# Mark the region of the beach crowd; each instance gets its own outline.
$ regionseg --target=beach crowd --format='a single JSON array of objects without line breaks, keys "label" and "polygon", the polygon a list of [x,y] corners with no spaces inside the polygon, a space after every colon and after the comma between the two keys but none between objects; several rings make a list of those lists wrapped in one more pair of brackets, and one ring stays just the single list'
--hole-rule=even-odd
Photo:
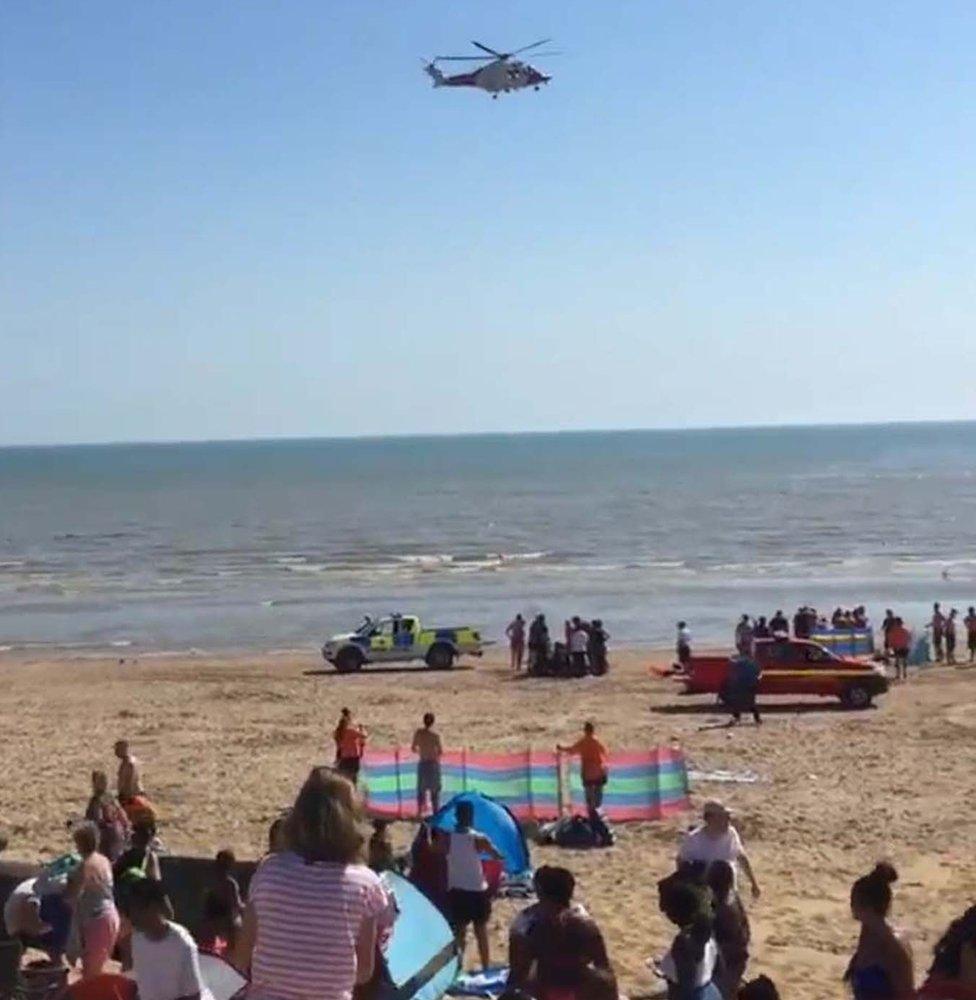
[{"label": "beach crowd", "polygon": [[[6,934],[43,950],[56,968],[76,963],[79,977],[67,994],[79,1000],[167,1000],[207,1000],[199,952],[220,955],[249,979],[248,995],[259,1000],[368,1000],[389,996],[384,957],[398,915],[394,898],[379,875],[388,869],[404,872],[445,914],[463,957],[468,929],[472,928],[482,969],[492,965],[488,929],[496,885],[489,879],[486,861],[503,857],[489,835],[476,828],[470,801],[450,805],[447,824],[423,823],[409,855],[396,856],[386,822],[375,820],[369,837],[356,783],[369,733],[345,708],[333,732],[334,766],[313,768],[293,804],[269,828],[267,850],[244,893],[236,878],[233,852],[219,850],[200,892],[203,918],[194,936],[176,918],[161,879],[155,811],[143,788],[142,769],[124,740],[115,745],[118,768],[114,795],[103,772],[95,771],[85,819],[71,825],[72,851],[14,890],[3,909]],[[780,992],[766,976],[748,979],[751,935],[747,908],[739,887],[744,879],[754,900],[762,890],[730,808],[715,800],[704,804],[701,821],[675,844],[675,868],[657,882],[658,906],[675,931],[649,965],[661,979],[667,996],[679,1000],[772,1000]],[[619,995],[609,943],[598,924],[575,897],[575,878],[569,867],[545,865],[533,873],[534,902],[519,912],[509,928],[505,996],[509,1000],[615,1000]],[[940,939],[922,986],[916,989],[915,957],[889,918],[897,872],[883,861],[851,885],[850,912],[860,931],[844,979],[856,1000],[917,997],[926,1000],[976,1000],[976,906],[959,916]],[[440,810],[442,744],[433,713],[426,713],[411,742],[418,759],[418,807],[421,815]],[[608,776],[608,750],[589,721],[578,739],[558,750],[580,756],[588,811],[598,815]]]},{"label": "beach crowd", "polygon": [[519,612],[507,627],[505,633],[509,646],[511,670],[517,675],[525,667],[530,675],[543,676],[582,677],[588,675],[603,675],[608,671],[607,646],[610,637],[599,618],[587,621],[576,615],[564,622],[562,641],[553,641],[545,614],[538,613],[529,624]]},{"label": "beach crowd", "polygon": [[[740,655],[748,656],[752,654],[756,640],[793,638],[808,639],[825,634],[841,632],[865,632],[873,628],[863,604],[850,611],[837,607],[829,618],[812,607],[802,605],[792,617],[792,625],[781,609],[768,617],[742,614],[735,626],[733,638],[735,649]],[[931,618],[925,623],[924,632],[930,641],[932,659],[937,663],[957,664],[956,649],[960,624],[965,631],[968,663],[976,663],[976,606],[969,606],[965,617],[961,618],[958,609],[953,608],[946,613],[939,602],[934,602]],[[884,658],[893,660],[898,676],[903,676],[916,635],[892,609],[886,609],[880,628],[882,641],[881,652]],[[680,620],[677,624],[676,654],[680,663],[686,663],[691,655],[691,635],[686,622]]]}]

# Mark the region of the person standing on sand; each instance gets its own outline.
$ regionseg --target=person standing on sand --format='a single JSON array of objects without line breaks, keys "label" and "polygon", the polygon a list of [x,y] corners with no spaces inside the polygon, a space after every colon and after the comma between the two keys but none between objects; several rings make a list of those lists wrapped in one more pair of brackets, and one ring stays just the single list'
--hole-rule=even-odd
[{"label": "person standing on sand", "polygon": [[129,744],[126,740],[118,740],[114,747],[115,756],[120,761],[117,776],[117,799],[124,808],[132,803],[137,797],[141,797],[145,794],[142,786],[140,765],[138,760],[131,754]]},{"label": "person standing on sand", "polygon": [[506,629],[506,636],[509,641],[511,668],[514,673],[519,673],[522,667],[525,649],[525,623],[522,614],[518,613]]},{"label": "person standing on sand", "polygon": [[735,630],[735,646],[739,654],[751,657],[754,637],[754,630],[748,615],[743,614]]},{"label": "person standing on sand", "polygon": [[82,978],[88,980],[102,973],[114,950],[120,927],[120,917],[114,901],[114,887],[112,867],[108,859],[98,852],[98,830],[94,823],[84,822],[73,828],[73,838],[76,849],[83,862],[73,870],[68,880],[67,893],[73,904],[75,923],[80,933]]},{"label": "person standing on sand", "polygon": [[728,680],[726,686],[726,700],[731,712],[731,725],[738,724],[744,711],[751,712],[756,725],[760,725],[762,721],[756,699],[762,674],[760,665],[752,655],[740,655],[730,658]]},{"label": "person standing on sand", "polygon": [[883,643],[883,652],[886,656],[894,650],[890,640],[890,633],[895,625],[896,617],[891,609],[886,609],[885,616],[882,623]]},{"label": "person standing on sand", "polygon": [[804,632],[805,624],[805,614],[804,609],[800,607],[793,616],[793,632],[795,638],[805,638]]},{"label": "person standing on sand", "polygon": [[940,605],[937,601],[933,606],[933,613],[930,624],[935,662],[940,663],[944,661],[943,647],[944,629],[946,620],[940,609]]},{"label": "person standing on sand", "polygon": [[896,680],[906,680],[908,663],[911,647],[911,633],[905,626],[901,617],[895,617],[893,624],[887,632],[885,641],[890,648],[894,657],[894,661]]},{"label": "person standing on sand", "polygon": [[107,774],[102,771],[93,771],[92,776],[92,795],[86,808],[85,819],[95,824],[99,832],[99,841],[98,850],[114,864],[125,849],[130,833],[130,825],[128,817],[119,802],[110,794]]},{"label": "person standing on sand", "polygon": [[970,606],[966,617],[964,623],[967,633],[968,661],[971,665],[976,659],[976,607]]},{"label": "person standing on sand", "polygon": [[678,662],[684,669],[691,658],[691,634],[685,621],[681,620],[677,624],[676,652]]},{"label": "person standing on sand", "polygon": [[789,631],[789,623],[782,610],[778,609],[770,620],[769,625],[770,634],[773,638],[783,635],[788,635]]},{"label": "person standing on sand", "polygon": [[583,728],[583,736],[570,746],[557,745],[557,751],[562,753],[579,754],[581,761],[581,774],[587,808],[591,812],[597,812],[602,805],[604,788],[608,780],[608,752],[606,747],[595,735],[595,727],[591,721],[586,721]]},{"label": "person standing on sand", "polygon": [[336,746],[336,769],[355,785],[357,783],[368,734],[366,727],[355,725],[350,709],[343,707],[341,711],[339,720],[333,735]]},{"label": "person standing on sand", "polygon": [[896,870],[889,864],[881,862],[871,872],[853,883],[850,899],[851,913],[861,926],[857,947],[845,973],[844,980],[850,984],[855,1000],[909,1000],[915,996],[913,960],[911,950],[900,934],[887,922],[892,900],[891,886],[898,878]]},{"label": "person standing on sand", "polygon": [[417,773],[417,818],[423,817],[426,798],[429,794],[432,814],[439,811],[442,784],[440,763],[443,751],[440,736],[434,729],[435,717],[433,713],[426,713],[423,717],[423,726],[415,731],[410,749],[418,756]]},{"label": "person standing on sand", "polygon": [[750,882],[753,898],[760,897],[760,888],[738,832],[731,822],[731,812],[718,800],[710,800],[705,803],[703,810],[703,824],[685,835],[679,848],[678,859],[679,866],[690,863],[703,863],[707,865],[715,861],[725,861],[735,868],[739,864]]},{"label": "person standing on sand", "polygon": [[536,614],[536,616],[530,626],[528,634],[528,669],[530,673],[540,673],[544,669],[549,656],[549,644],[550,640],[548,628],[544,614]]},{"label": "person standing on sand", "polygon": [[499,861],[502,857],[489,838],[473,828],[474,810],[471,800],[461,800],[456,807],[456,826],[453,832],[435,831],[434,852],[447,856],[448,890],[448,907],[450,922],[455,934],[460,956],[463,960],[468,924],[473,925],[482,969],[487,970],[490,964],[490,948],[487,925],[491,915],[491,898],[480,855],[486,854]]},{"label": "person standing on sand", "polygon": [[944,635],[946,662],[952,665],[956,663],[955,653],[957,633],[956,632],[956,619],[958,615],[958,611],[953,607],[946,619],[944,627]]},{"label": "person standing on sand", "polygon": [[567,625],[567,645],[570,657],[573,676],[585,676],[588,671],[587,653],[589,645],[589,638],[588,633],[579,616],[574,616]]},{"label": "person standing on sand", "polygon": [[609,638],[609,633],[604,629],[602,620],[594,618],[587,631],[587,654],[591,675],[602,676],[608,672],[607,645]]}]

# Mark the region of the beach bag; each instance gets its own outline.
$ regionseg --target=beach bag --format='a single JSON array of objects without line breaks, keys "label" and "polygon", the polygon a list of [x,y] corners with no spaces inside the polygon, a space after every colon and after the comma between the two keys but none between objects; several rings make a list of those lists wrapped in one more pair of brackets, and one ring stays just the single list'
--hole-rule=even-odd
[{"label": "beach bag", "polygon": [[571,816],[559,820],[549,834],[552,843],[558,846],[569,849],[587,849],[600,846],[598,835],[589,819],[582,816]]},{"label": "beach bag", "polygon": [[589,816],[588,821],[591,827],[596,842],[594,846],[601,847],[609,847],[614,845],[615,841],[615,836],[612,830],[601,813],[597,811],[592,811]]}]

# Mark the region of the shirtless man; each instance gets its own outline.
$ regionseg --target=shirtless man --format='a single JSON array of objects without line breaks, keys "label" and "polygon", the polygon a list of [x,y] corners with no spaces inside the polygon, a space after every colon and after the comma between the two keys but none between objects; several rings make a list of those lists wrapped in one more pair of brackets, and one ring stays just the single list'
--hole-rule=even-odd
[{"label": "shirtless man", "polygon": [[426,713],[423,718],[423,727],[417,729],[414,735],[411,750],[418,755],[417,776],[417,797],[418,817],[422,817],[426,798],[429,793],[432,814],[439,810],[441,789],[441,772],[440,761],[443,751],[440,736],[433,728],[435,717],[432,713]]},{"label": "shirtless man", "polygon": [[511,669],[515,673],[519,673],[522,667],[525,649],[525,622],[523,617],[519,612],[506,629],[506,635],[509,641]]},{"label": "shirtless man", "polygon": [[120,740],[115,743],[114,752],[120,762],[117,777],[117,797],[120,803],[124,806],[138,796],[144,796],[141,780],[141,776],[138,759],[131,755],[128,742],[124,740]]}]

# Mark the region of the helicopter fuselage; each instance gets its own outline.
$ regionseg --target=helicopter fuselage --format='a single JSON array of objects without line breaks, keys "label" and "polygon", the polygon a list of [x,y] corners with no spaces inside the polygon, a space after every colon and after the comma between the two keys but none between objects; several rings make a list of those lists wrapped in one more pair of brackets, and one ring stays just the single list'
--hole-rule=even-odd
[{"label": "helicopter fuselage", "polygon": [[528,87],[538,87],[543,84],[549,82],[550,78],[527,64],[519,61],[509,60],[497,60],[471,73],[446,76],[438,72],[431,72],[436,86],[473,87],[481,89],[494,95]]}]

